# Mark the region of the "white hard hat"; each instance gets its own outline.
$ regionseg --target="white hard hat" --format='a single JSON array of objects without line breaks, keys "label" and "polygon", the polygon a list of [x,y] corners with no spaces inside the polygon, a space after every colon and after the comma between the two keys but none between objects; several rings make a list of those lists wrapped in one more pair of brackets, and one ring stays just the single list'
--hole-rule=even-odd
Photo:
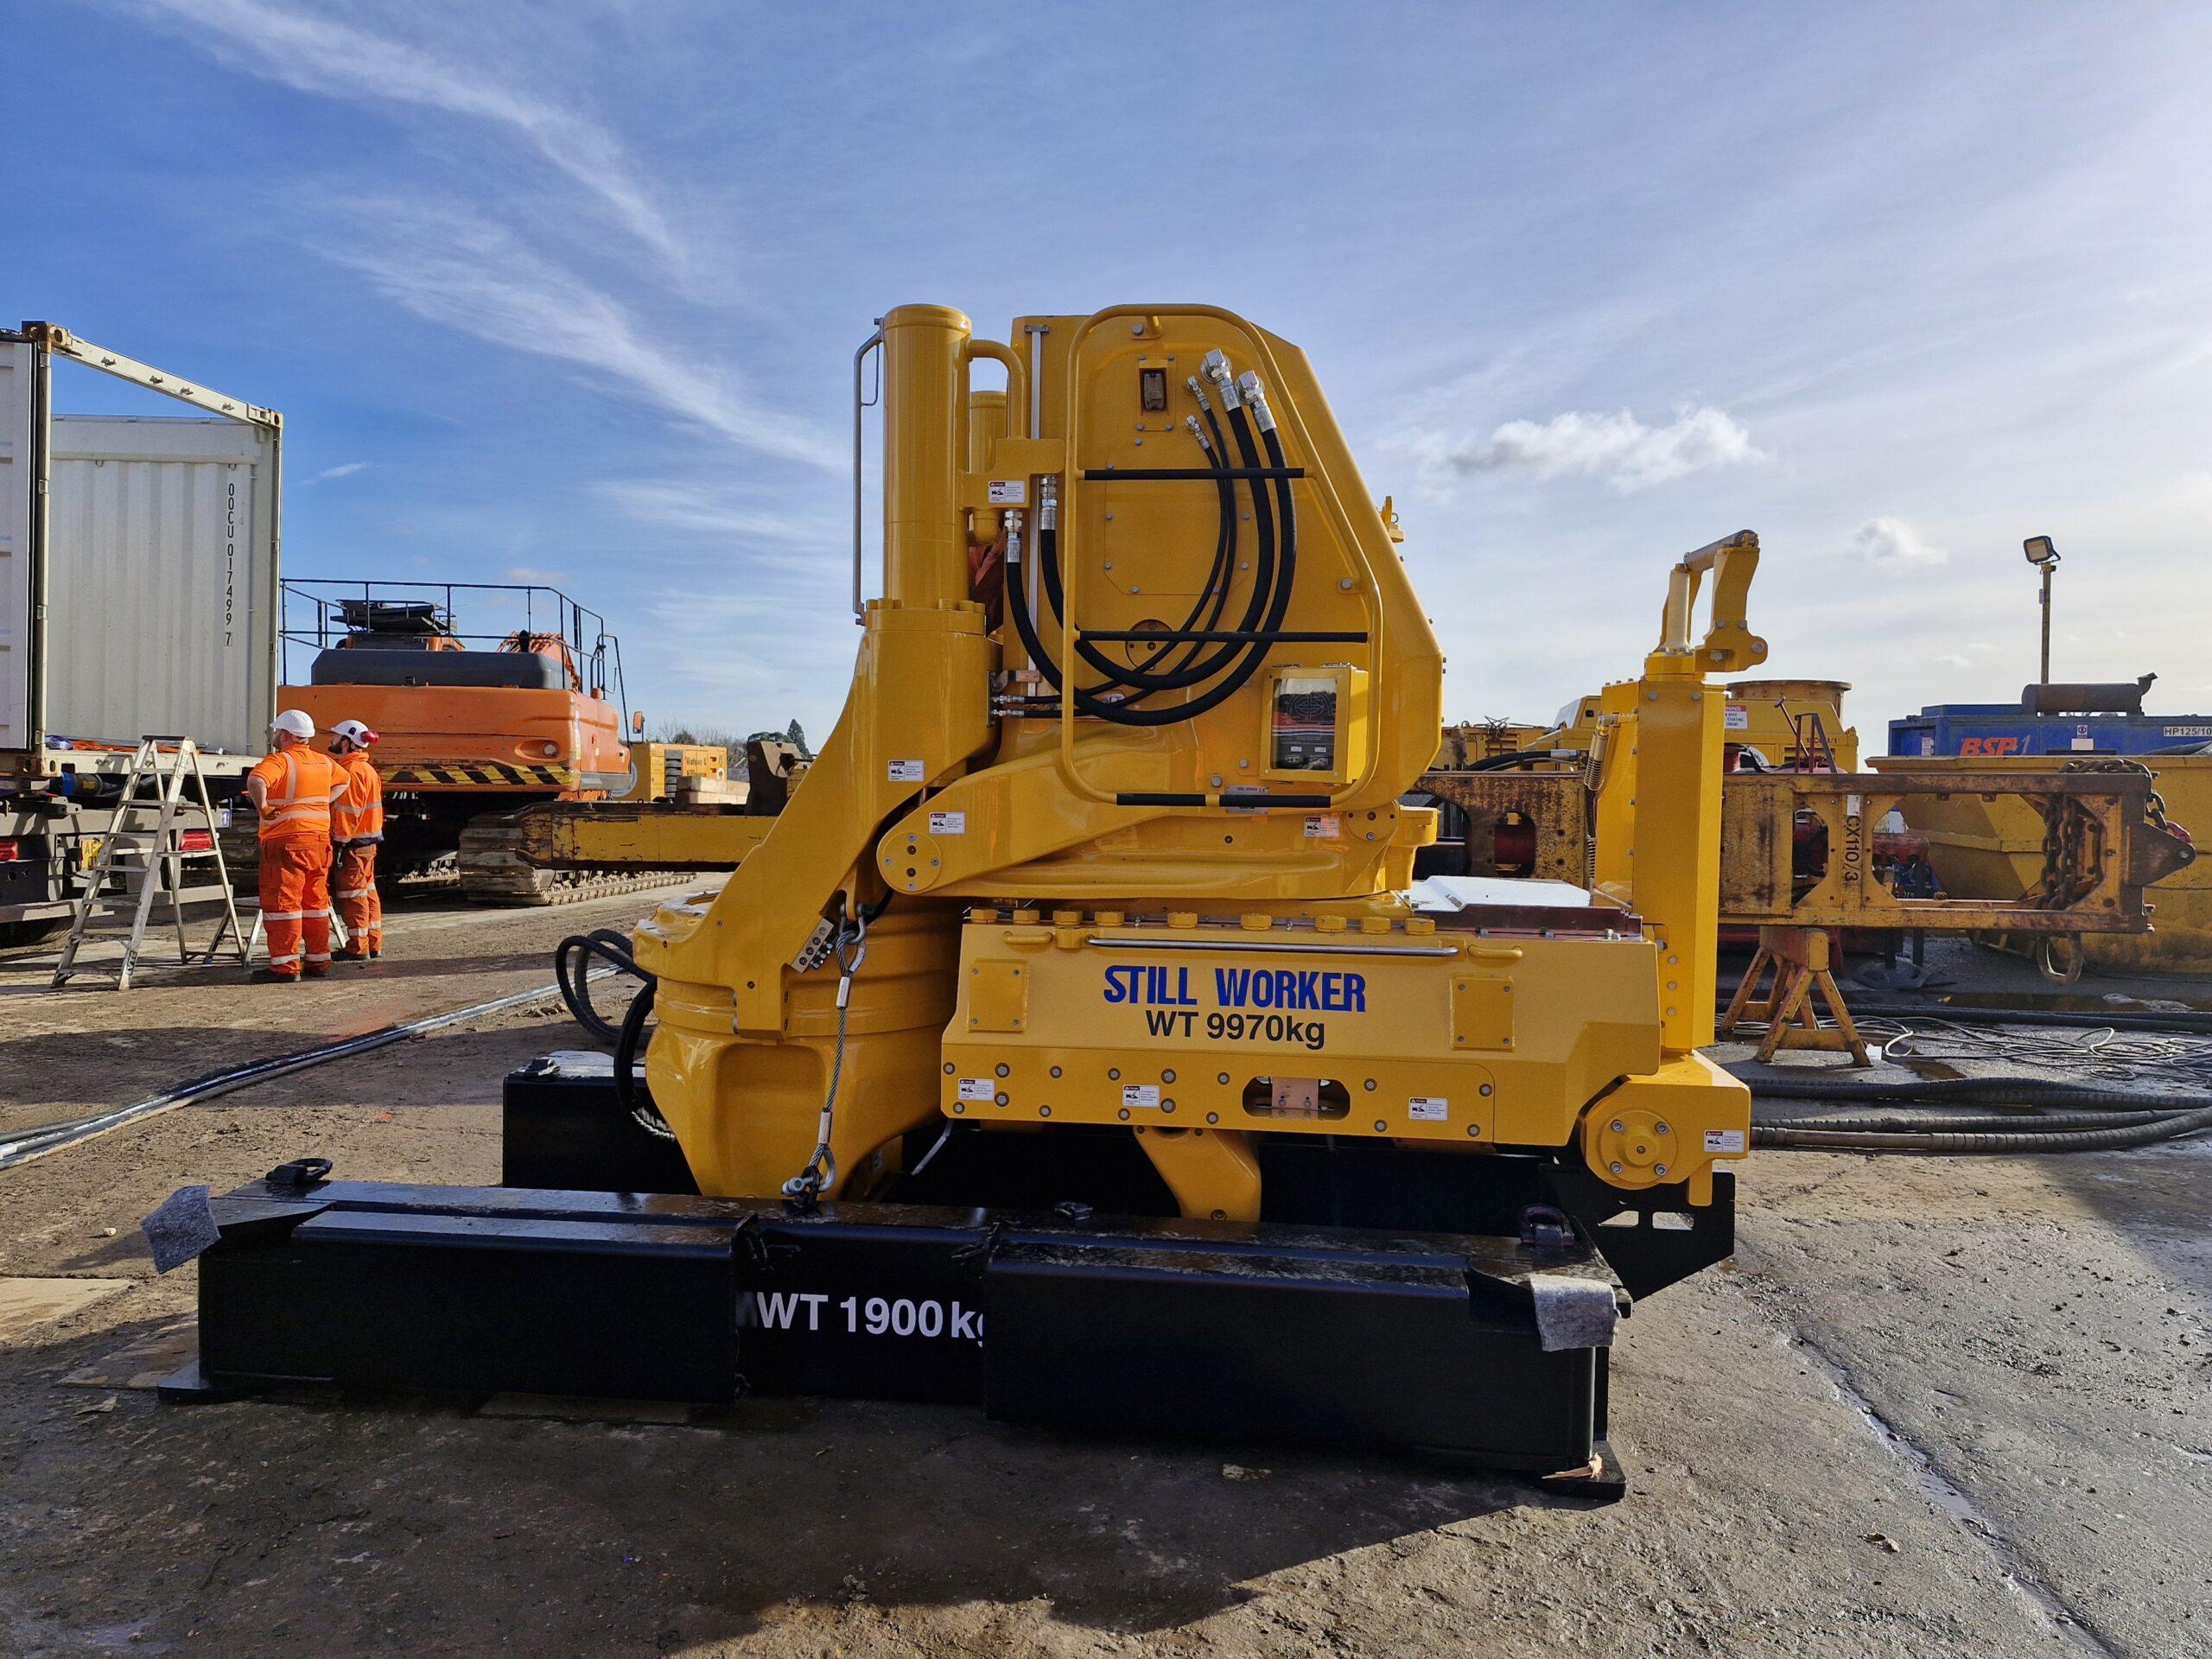
[{"label": "white hard hat", "polygon": [[290,734],[302,741],[312,740],[315,734],[315,728],[309,715],[299,709],[287,709],[278,714],[271,722],[271,731]]},{"label": "white hard hat", "polygon": [[358,748],[364,748],[378,740],[378,734],[363,722],[357,720],[347,719],[338,721],[329,729],[334,738],[342,740]]}]

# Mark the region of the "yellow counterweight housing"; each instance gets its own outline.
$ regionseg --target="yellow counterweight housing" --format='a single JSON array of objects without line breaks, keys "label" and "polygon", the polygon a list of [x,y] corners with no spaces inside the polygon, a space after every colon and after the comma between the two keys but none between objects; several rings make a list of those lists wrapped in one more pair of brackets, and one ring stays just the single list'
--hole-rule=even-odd
[{"label": "yellow counterweight housing", "polygon": [[[1704,678],[1759,659],[1739,613],[1757,544],[1747,536],[1685,560],[1643,678],[1607,692],[1605,735],[1617,758],[1599,810],[1626,819],[1637,868],[1611,874],[1614,904],[1559,914],[1425,913],[1408,901],[1414,850],[1434,837],[1434,813],[1398,802],[1438,753],[1442,660],[1385,518],[1364,486],[1303,353],[1218,307],[1170,305],[1015,319],[1009,346],[974,338],[966,317],[944,307],[899,307],[866,348],[882,351],[884,594],[866,607],[853,687],[841,721],[784,812],[717,894],[664,906],[637,931],[637,960],[659,980],[648,1084],[706,1193],[864,1192],[894,1164],[901,1136],[943,1117],[1041,1131],[1066,1122],[1128,1126],[1188,1215],[1258,1216],[1256,1135],[1372,1136],[1414,1157],[1531,1147],[1577,1155],[1623,1190],[1680,1181],[1705,1203],[1713,1160],[1744,1152],[1749,1095],[1693,1052],[1712,1033],[1721,696]],[[1715,576],[1714,627],[1693,643],[1688,610],[1707,574]],[[977,358],[1002,366],[1004,393],[969,387]]]}]

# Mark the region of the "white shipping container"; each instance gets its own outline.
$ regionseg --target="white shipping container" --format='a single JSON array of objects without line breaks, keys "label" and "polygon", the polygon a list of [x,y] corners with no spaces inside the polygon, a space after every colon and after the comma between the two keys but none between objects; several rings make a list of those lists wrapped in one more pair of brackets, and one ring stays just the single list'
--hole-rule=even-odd
[{"label": "white shipping container", "polygon": [[[24,334],[0,334],[0,752],[23,754],[34,772],[86,763],[86,753],[58,746],[72,740],[130,745],[144,734],[190,735],[210,753],[260,753],[274,705],[281,607],[278,565],[278,417],[53,332],[41,336],[27,325]],[[67,356],[200,406],[241,411],[231,416],[138,417],[51,414],[54,360]]]},{"label": "white shipping container", "polygon": [[44,731],[49,735],[130,743],[146,734],[191,735],[204,749],[257,754],[264,749],[273,705],[278,602],[276,571],[265,521],[270,439],[264,429],[220,418],[55,416],[52,423],[48,540]]}]

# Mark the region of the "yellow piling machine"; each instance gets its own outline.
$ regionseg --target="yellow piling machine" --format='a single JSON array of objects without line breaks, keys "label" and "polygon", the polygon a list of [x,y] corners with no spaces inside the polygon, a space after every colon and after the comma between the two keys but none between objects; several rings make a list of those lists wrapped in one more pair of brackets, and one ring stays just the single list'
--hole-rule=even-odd
[{"label": "yellow piling machine", "polygon": [[[1426,1447],[1610,1492],[1620,1479],[1605,1434],[1605,1357],[1632,1300],[1727,1255],[1749,1093],[1697,1052],[1713,1035],[1724,696],[1707,680],[1764,659],[1744,613],[1758,545],[1746,532],[1682,558],[1641,676],[1605,690],[1595,883],[1413,880],[1435,815],[1398,803],[1438,753],[1442,658],[1393,540],[1300,351],[1224,308],[1176,304],[1016,319],[1007,344],[979,338],[955,309],[895,308],[855,358],[856,503],[864,359],[882,353],[883,593],[863,606],[855,512],[858,660],[843,716],[779,817],[741,824],[726,884],[660,906],[632,940],[645,976],[612,1063],[555,1056],[509,1078],[502,1188],[353,1184],[306,1160],[217,1201],[201,1268],[202,1359],[173,1394],[300,1381],[732,1399],[746,1390],[973,1401],[999,1416],[1128,1431],[1267,1435]],[[1005,392],[969,385],[986,359]]]}]

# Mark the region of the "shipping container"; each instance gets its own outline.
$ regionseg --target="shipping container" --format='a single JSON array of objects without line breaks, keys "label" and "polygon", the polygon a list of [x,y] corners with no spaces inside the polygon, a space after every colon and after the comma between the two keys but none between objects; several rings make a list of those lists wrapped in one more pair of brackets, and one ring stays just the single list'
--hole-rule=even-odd
[{"label": "shipping container", "polygon": [[[193,737],[218,802],[232,799],[264,747],[276,691],[280,625],[280,416],[86,342],[52,325],[26,323],[21,331],[0,330],[0,944],[22,943],[61,923],[77,899],[143,736]],[[72,361],[170,397],[196,411],[180,416],[118,416],[62,412]]]},{"label": "shipping container", "polygon": [[[0,332],[0,754],[10,772],[52,777],[67,771],[113,770],[111,753],[147,734],[189,735],[210,753],[250,760],[261,753],[274,707],[279,627],[279,420],[272,411],[227,399],[51,331]],[[172,417],[73,415],[55,410],[54,365],[72,359],[117,373],[197,405],[240,412]]]}]

